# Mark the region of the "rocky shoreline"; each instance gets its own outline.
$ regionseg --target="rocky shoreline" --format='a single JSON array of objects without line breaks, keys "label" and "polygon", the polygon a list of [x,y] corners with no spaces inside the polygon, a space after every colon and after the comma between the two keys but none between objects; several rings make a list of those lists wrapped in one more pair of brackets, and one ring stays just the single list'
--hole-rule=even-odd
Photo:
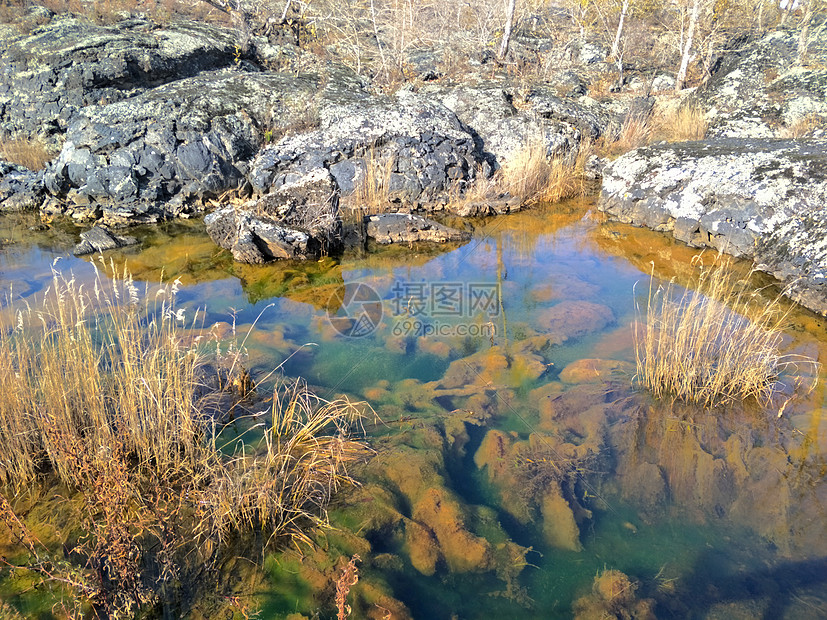
[{"label": "rocky shoreline", "polygon": [[[182,19],[161,25],[143,15],[129,14],[108,27],[34,6],[39,25],[27,33],[5,24],[0,31],[0,134],[19,139],[38,139],[59,152],[40,172],[0,161],[0,211],[39,210],[47,221],[60,216],[108,232],[109,243],[100,235],[79,245],[86,252],[124,243],[116,228],[212,212],[205,221],[213,240],[241,262],[313,258],[335,250],[343,240],[339,199],[362,205],[378,190],[392,211],[449,211],[464,218],[519,210],[522,201],[506,193],[472,200],[466,196],[529,144],[538,144],[546,155],[573,159],[585,144],[615,138],[629,119],[646,118],[663,100],[632,80],[617,94],[592,99],[577,71],[608,64],[605,52],[589,48],[546,80],[523,83],[492,71],[454,80],[418,79],[388,94],[374,90],[363,76],[331,60],[318,61],[311,72],[272,69],[274,52],[281,60],[306,55],[302,49],[257,35],[242,53],[234,29]],[[812,67],[790,67],[795,50],[796,33],[776,31],[725,58],[705,86],[684,98],[703,108],[710,123],[709,139],[696,143],[658,144],[633,151],[610,163],[593,158],[590,166],[604,177],[599,208],[616,219],[673,233],[681,241],[746,257],[788,285],[790,297],[817,312],[827,314],[827,250],[824,246],[825,134],[827,73],[820,66],[825,46],[815,46]],[[799,129],[809,138],[786,137]]]}]

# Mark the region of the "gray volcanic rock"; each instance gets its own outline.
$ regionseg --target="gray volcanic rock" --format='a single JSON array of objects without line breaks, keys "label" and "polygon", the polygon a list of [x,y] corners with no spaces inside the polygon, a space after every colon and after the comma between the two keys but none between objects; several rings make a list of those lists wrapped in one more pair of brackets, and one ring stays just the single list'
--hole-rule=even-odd
[{"label": "gray volcanic rock", "polygon": [[412,214],[394,213],[367,216],[367,236],[381,244],[402,243],[408,243],[424,241],[441,243],[445,242],[466,240],[470,238],[470,233],[445,226],[432,220]]},{"label": "gray volcanic rock", "polygon": [[[549,155],[558,155],[576,150],[584,137],[597,138],[609,129],[613,119],[594,106],[556,96],[550,90],[537,86],[526,91],[518,93],[497,83],[490,83],[476,86],[430,87],[422,91],[437,98],[447,107],[456,113],[458,117],[478,139],[478,146],[490,163],[497,167],[515,155],[527,145],[539,142],[544,145]],[[519,110],[515,105],[515,99],[520,99],[521,103]]]},{"label": "gray volcanic rock", "polygon": [[297,260],[315,258],[341,244],[341,222],[338,212],[338,189],[329,172],[324,169],[317,169],[303,177],[241,207],[230,206],[222,208],[208,215],[205,219],[208,234],[217,245],[231,251],[236,260],[247,263],[261,263],[277,259],[293,259]]},{"label": "gray volcanic rock", "polygon": [[656,145],[629,152],[604,168],[603,186],[598,208],[618,220],[672,233],[678,239],[699,247],[709,246],[736,256],[751,258],[759,269],[773,275],[786,284],[788,296],[820,314],[827,314],[827,210],[824,205],[827,194],[827,141],[720,139],[711,141]]},{"label": "gray volcanic rock", "polygon": [[[203,211],[204,199],[244,185],[247,162],[257,151],[261,140],[259,128],[274,115],[287,119],[305,112],[308,103],[320,88],[316,78],[298,78],[272,73],[248,73],[230,69],[212,72],[166,84],[135,97],[101,107],[87,107],[70,126],[60,155],[48,168],[45,179],[49,192],[56,197],[72,196],[85,210],[90,203],[99,205],[104,223],[112,225],[154,221]],[[72,215],[71,201],[67,206],[67,214]]]},{"label": "gray volcanic rock", "polygon": [[450,110],[440,104],[404,90],[391,97],[377,96],[352,96],[348,99],[323,101],[319,110],[319,129],[286,137],[277,144],[263,149],[253,162],[250,179],[255,191],[264,192],[282,185],[317,168],[328,168],[344,195],[352,193],[370,176],[383,181],[392,196],[407,203],[429,202],[444,195],[454,182],[473,177],[479,158],[473,138]]},{"label": "gray volcanic rock", "polygon": [[73,254],[77,256],[114,249],[131,245],[137,244],[138,240],[134,237],[130,236],[122,236],[116,235],[103,226],[93,226],[92,228],[80,233],[81,242],[74,247]]},{"label": "gray volcanic rock", "polygon": [[256,216],[253,212],[236,209],[230,205],[208,215],[205,221],[211,238],[220,246],[230,250],[235,260],[246,263],[262,263],[277,259],[293,259],[298,260],[317,257],[320,253],[320,248],[307,232],[280,226],[269,218]]},{"label": "gray volcanic rock", "polygon": [[237,36],[234,31],[197,22],[181,21],[161,27],[145,19],[129,19],[112,26],[99,26],[67,16],[55,16],[27,36],[11,28],[0,29],[0,132],[13,135],[53,137],[52,141],[60,145],[60,137],[84,107],[122,100],[164,83],[233,64]]},{"label": "gray volcanic rock", "polygon": [[0,212],[13,212],[36,209],[43,203],[45,196],[45,189],[43,185],[43,173],[33,171],[23,167],[0,160]]},{"label": "gray volcanic rock", "polygon": [[822,131],[827,122],[827,54],[827,31],[821,30],[821,39],[810,46],[812,62],[810,66],[796,66],[798,33],[776,31],[728,56],[706,86],[695,93],[695,98],[708,110],[709,136],[721,137],[768,138],[782,136],[785,129],[809,118],[821,123]]}]

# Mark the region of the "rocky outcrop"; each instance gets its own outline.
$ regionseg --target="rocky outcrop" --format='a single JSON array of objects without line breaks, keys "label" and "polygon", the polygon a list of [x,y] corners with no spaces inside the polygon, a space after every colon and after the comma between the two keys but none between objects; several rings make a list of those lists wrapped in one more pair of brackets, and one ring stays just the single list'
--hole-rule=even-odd
[{"label": "rocky outcrop", "polygon": [[452,241],[462,241],[471,238],[469,233],[445,226],[432,220],[412,214],[389,213],[368,216],[366,224],[367,236],[381,244],[402,243],[410,243],[422,241],[441,243]]},{"label": "rocky outcrop", "polygon": [[112,26],[101,26],[67,16],[56,16],[42,7],[37,7],[39,20],[48,22],[25,35],[13,27],[0,29],[0,133],[28,136],[40,136],[60,146],[62,135],[85,108],[132,97],[167,82],[193,76],[203,71],[232,65],[236,56],[237,35],[231,30],[191,21],[177,21],[162,27],[144,18],[131,18]]},{"label": "rocky outcrop", "polygon": [[803,305],[822,314],[827,314],[827,212],[824,208],[824,198],[827,194],[827,142],[815,140],[771,140],[723,139],[679,144],[660,144],[630,152],[611,163],[605,170],[599,208],[619,220],[671,233],[680,240],[699,247],[712,247],[733,255],[753,259],[758,269],[773,275],[786,284],[789,296]]},{"label": "rocky outcrop", "polygon": [[[821,31],[821,41],[810,46],[811,62],[809,66],[798,66],[796,62],[797,55],[798,33],[775,31],[726,57],[708,84],[696,94],[696,100],[707,109],[710,123],[708,135],[719,137],[763,138],[782,137],[787,134],[819,131],[823,137],[827,122],[827,72],[824,68],[827,57],[827,32]],[[801,125],[808,122],[812,124],[810,128]]]},{"label": "rocky outcrop", "polygon": [[328,252],[341,241],[341,222],[338,216],[338,189],[333,179],[325,169],[317,169],[298,180],[283,186],[277,190],[257,200],[251,201],[242,207],[230,206],[214,211],[205,218],[208,233],[215,243],[221,247],[230,250],[236,260],[246,263],[261,263],[276,259],[289,259],[298,260],[318,257]]},{"label": "rocky outcrop", "polygon": [[401,90],[393,96],[351,97],[349,101],[328,100],[319,107],[319,129],[287,137],[277,144],[264,148],[253,163],[250,178],[254,189],[262,193],[315,169],[327,168],[336,180],[343,194],[351,194],[360,187],[380,185],[394,198],[408,204],[432,201],[443,195],[454,182],[471,178],[474,174],[479,159],[474,140],[451,111],[438,103],[406,90]]},{"label": "rocky outcrop", "polygon": [[582,138],[595,139],[607,132],[613,121],[613,117],[602,111],[596,102],[587,99],[575,100],[558,97],[547,89],[539,86],[520,92],[501,84],[492,82],[474,86],[441,87],[435,86],[422,89],[451,109],[476,137],[479,148],[486,160],[497,168],[527,146],[541,143],[549,155],[557,155],[576,150]]},{"label": "rocky outcrop", "polygon": [[135,97],[101,107],[88,107],[69,127],[61,154],[47,169],[45,181],[50,194],[66,199],[67,212],[92,211],[90,219],[102,218],[105,223],[115,225],[138,222],[149,222],[203,211],[205,199],[244,185],[247,162],[258,150],[261,140],[260,125],[273,116],[289,116],[291,110],[302,109],[318,90],[318,82],[311,78],[296,78],[270,73],[249,73],[234,69],[207,72],[153,89]]},{"label": "rocky outcrop", "polygon": [[37,209],[43,202],[45,195],[43,184],[43,174],[0,160],[0,212],[14,212]]}]

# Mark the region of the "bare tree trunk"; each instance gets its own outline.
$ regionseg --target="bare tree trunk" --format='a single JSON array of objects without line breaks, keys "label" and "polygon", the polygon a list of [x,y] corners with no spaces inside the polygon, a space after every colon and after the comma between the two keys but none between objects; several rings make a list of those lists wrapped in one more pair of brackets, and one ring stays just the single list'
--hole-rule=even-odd
[{"label": "bare tree trunk", "polygon": [[512,31],[514,15],[516,6],[516,0],[509,0],[507,11],[506,21],[498,56],[498,60],[503,60],[508,52],[509,45]]},{"label": "bare tree trunk", "polygon": [[686,39],[682,53],[681,64],[676,79],[676,92],[680,92],[685,86],[688,67],[690,61],[692,57],[692,50],[693,40],[700,12],[701,0],[693,0],[693,5]]},{"label": "bare tree trunk", "polygon": [[782,16],[778,27],[783,27],[788,17],[791,13],[793,8],[794,0],[787,0],[785,5],[782,1],[783,6],[781,6]]},{"label": "bare tree trunk", "polygon": [[370,0],[370,6],[372,23],[377,45],[382,63],[383,70],[387,71],[387,61],[384,52],[378,29],[374,4],[374,0]]},{"label": "bare tree trunk", "polygon": [[618,58],[620,43],[626,18],[629,8],[630,0],[623,0],[619,21],[614,41],[611,52],[611,56],[614,58]]},{"label": "bare tree trunk", "polygon": [[806,57],[809,40],[809,27],[813,17],[814,9],[814,0],[806,0],[804,7],[804,14],[801,25],[801,29],[798,44],[797,64],[802,65]]},{"label": "bare tree trunk", "polygon": [[279,23],[284,24],[286,21],[287,15],[291,5],[292,1],[293,0],[287,0],[280,18]]}]

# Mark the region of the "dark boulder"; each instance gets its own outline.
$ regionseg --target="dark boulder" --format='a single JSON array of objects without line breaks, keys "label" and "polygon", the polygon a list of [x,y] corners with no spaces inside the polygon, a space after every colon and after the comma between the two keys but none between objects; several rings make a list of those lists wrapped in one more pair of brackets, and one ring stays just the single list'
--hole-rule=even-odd
[{"label": "dark boulder", "polygon": [[155,221],[204,211],[205,200],[245,185],[248,162],[258,150],[261,140],[261,129],[274,115],[286,118],[303,110],[319,87],[315,78],[298,78],[270,73],[249,73],[229,69],[212,72],[166,84],[135,97],[101,107],[84,109],[83,114],[70,124],[61,154],[48,168],[45,179],[49,192],[56,197],[79,196],[80,202],[98,205],[104,223],[112,225]]},{"label": "dark boulder", "polygon": [[49,21],[26,35],[12,27],[0,29],[0,133],[30,137],[38,135],[60,146],[62,135],[87,106],[98,106],[132,97],[161,84],[195,75],[203,71],[233,65],[238,35],[232,30],[191,21],[176,21],[162,27],[144,18],[129,18],[111,26],[99,26],[67,15],[57,16],[47,12],[42,17]]},{"label": "dark boulder", "polygon": [[231,251],[235,260],[247,263],[261,263],[279,259],[289,259],[298,260],[316,258],[336,248],[341,242],[341,223],[338,213],[338,189],[329,173],[323,169],[317,169],[303,177],[241,207],[233,206],[224,207],[208,215],[205,219],[208,234],[217,245]]},{"label": "dark boulder", "polygon": [[113,233],[105,227],[101,226],[94,226],[80,234],[81,242],[74,247],[73,254],[78,256],[115,249],[131,245],[137,244],[138,240],[134,237],[130,236],[120,236]]},{"label": "dark boulder", "polygon": [[45,198],[45,190],[43,184],[43,173],[34,171],[0,160],[0,212],[15,212],[40,208]]}]

